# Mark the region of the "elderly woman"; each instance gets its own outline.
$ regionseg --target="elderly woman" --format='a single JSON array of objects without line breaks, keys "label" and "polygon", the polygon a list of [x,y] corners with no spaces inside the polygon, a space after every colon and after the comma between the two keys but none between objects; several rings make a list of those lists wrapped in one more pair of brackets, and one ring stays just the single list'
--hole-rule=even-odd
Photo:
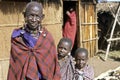
[{"label": "elderly woman", "polygon": [[10,65],[8,73],[8,79],[6,80],[60,80],[60,72],[58,62],[56,49],[54,43],[54,41],[51,35],[46,29],[42,27],[41,22],[44,17],[43,13],[43,9],[41,4],[36,2],[31,2],[27,4],[24,14],[25,23],[23,27],[18,29],[15,29],[12,34],[11,39],[11,48]]}]

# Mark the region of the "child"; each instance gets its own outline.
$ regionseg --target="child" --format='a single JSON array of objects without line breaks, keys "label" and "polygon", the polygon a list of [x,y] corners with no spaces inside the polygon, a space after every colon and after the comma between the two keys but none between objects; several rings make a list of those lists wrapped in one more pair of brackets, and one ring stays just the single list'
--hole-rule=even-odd
[{"label": "child", "polygon": [[87,64],[88,58],[88,51],[86,49],[82,48],[78,48],[75,53],[75,62],[76,60],[75,71],[74,76],[75,80],[93,80],[94,78],[94,73],[93,68],[89,65]]},{"label": "child", "polygon": [[71,55],[67,55],[71,52],[72,46],[72,41],[70,39],[66,38],[62,38],[58,44],[57,49],[58,53],[58,57],[60,68],[61,76],[61,80],[73,80],[74,70],[74,66],[73,59]]}]

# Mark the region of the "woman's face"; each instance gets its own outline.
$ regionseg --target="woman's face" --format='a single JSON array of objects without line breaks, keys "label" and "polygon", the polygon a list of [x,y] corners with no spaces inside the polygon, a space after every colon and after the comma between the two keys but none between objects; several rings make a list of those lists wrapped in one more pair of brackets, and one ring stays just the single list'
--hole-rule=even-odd
[{"label": "woman's face", "polygon": [[26,12],[25,19],[29,28],[32,30],[36,30],[39,26],[39,24],[40,24],[43,17],[42,11],[39,7],[35,6],[31,6],[33,7],[30,7],[28,11]]}]

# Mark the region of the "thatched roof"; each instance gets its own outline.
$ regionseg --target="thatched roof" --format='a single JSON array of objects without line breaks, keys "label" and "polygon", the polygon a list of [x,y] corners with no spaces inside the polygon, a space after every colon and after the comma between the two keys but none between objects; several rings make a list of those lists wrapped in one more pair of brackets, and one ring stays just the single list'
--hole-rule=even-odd
[{"label": "thatched roof", "polygon": [[59,7],[60,5],[61,7],[61,0],[0,0],[1,3],[1,1],[8,2],[6,1],[13,2],[27,2],[36,1],[41,2],[44,6],[46,3],[50,5],[53,4],[54,4]]},{"label": "thatched roof", "polygon": [[[109,3],[98,3],[97,6],[97,12],[100,13],[105,12],[109,13],[114,17],[115,17],[118,7],[119,5],[120,7],[120,3],[114,2],[115,3],[111,2],[107,2]],[[120,24],[120,10],[118,16],[119,26]]]},{"label": "thatched roof", "polygon": [[[106,12],[110,12],[111,11],[110,8],[114,11],[116,11],[118,6],[120,4],[116,2],[116,3],[115,2],[114,3],[113,2],[99,3],[97,4],[97,11],[99,12],[99,11],[106,11]],[[109,7],[111,7],[109,8]]]},{"label": "thatched roof", "polygon": [[47,3],[52,4],[52,3],[57,5],[61,5],[61,1],[59,0],[31,0],[34,1],[38,1],[43,3]]}]

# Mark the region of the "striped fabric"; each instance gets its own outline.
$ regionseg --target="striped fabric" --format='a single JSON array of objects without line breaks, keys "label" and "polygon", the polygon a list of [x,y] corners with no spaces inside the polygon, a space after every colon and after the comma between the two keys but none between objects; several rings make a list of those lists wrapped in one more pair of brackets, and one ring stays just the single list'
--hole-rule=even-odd
[{"label": "striped fabric", "polygon": [[[57,55],[56,50],[54,43],[54,41],[52,37],[49,32],[45,29],[42,29],[41,34],[37,42],[36,41],[36,45],[32,48],[30,48],[26,45],[25,44],[22,39],[22,35],[15,38],[11,38],[11,49],[10,60],[10,64],[8,74],[8,79],[6,80],[25,80],[26,76],[29,80],[60,80],[60,71],[58,63]],[[40,72],[42,77],[43,77],[43,79],[39,79],[38,72],[38,71]]]},{"label": "striped fabric", "polygon": [[63,60],[59,60],[60,69],[61,75],[61,80],[75,80],[73,79],[74,77],[73,78],[75,67],[74,69],[75,62],[74,64],[73,59],[71,55],[66,56]]},{"label": "striped fabric", "polygon": [[[94,72],[93,67],[87,64],[86,65],[82,70],[75,69],[75,73],[74,74],[75,80],[94,80]],[[83,78],[85,79],[82,79]]]}]

